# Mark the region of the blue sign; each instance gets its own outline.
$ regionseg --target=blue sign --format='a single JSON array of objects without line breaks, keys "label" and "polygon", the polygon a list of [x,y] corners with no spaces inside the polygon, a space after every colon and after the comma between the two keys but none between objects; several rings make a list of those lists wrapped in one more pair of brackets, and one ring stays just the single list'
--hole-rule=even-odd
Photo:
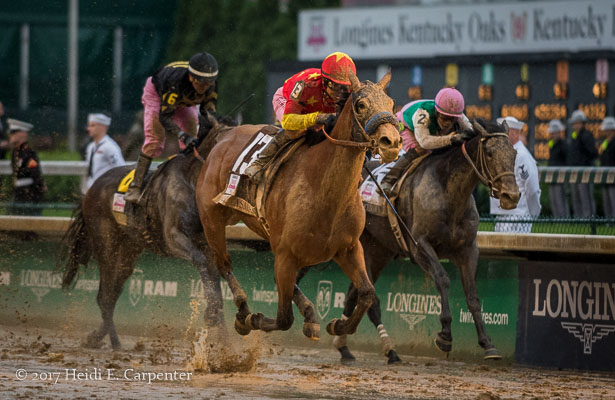
[{"label": "blue sign", "polygon": [[412,68],[412,77],[411,82],[412,80],[412,86],[421,86],[422,82],[422,69],[420,66],[416,65]]}]

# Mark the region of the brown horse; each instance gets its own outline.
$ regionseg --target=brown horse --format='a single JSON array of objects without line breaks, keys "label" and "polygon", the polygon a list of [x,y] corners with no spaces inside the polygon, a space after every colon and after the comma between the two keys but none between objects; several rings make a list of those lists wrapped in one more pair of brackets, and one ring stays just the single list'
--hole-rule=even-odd
[{"label": "brown horse", "polygon": [[[442,329],[436,336],[434,343],[441,351],[450,352],[452,348],[451,317],[448,294],[451,280],[438,259],[447,258],[453,261],[460,270],[467,305],[473,316],[480,346],[484,349],[484,359],[501,359],[498,351],[487,334],[481,315],[481,308],[475,283],[478,257],[477,236],[479,217],[472,193],[481,180],[499,200],[502,208],[507,209],[515,208],[520,196],[514,176],[515,151],[508,139],[507,126],[476,120],[473,124],[476,135],[461,147],[455,147],[429,155],[402,184],[396,206],[402,220],[409,229],[419,245],[413,245],[407,232],[403,232],[410,254],[404,252],[397,243],[387,218],[367,213],[366,226],[360,240],[365,251],[366,263],[369,275],[375,283],[383,269],[393,257],[410,256],[418,266],[431,276],[441,296],[442,306],[440,317]],[[344,315],[350,315],[357,302],[357,289],[351,284],[344,309]],[[345,337],[336,337],[334,342],[342,356],[342,361],[355,360],[347,347]],[[377,327],[382,324],[378,298],[368,311],[370,320]],[[390,363],[399,360],[387,335],[383,341],[384,352]]]},{"label": "brown horse", "polygon": [[[305,319],[303,333],[313,339],[318,339],[320,328],[316,319],[313,305],[295,285],[297,271],[303,267],[334,259],[359,290],[357,306],[349,320],[332,320],[326,328],[330,334],[352,334],[375,296],[374,288],[366,273],[363,251],[359,238],[364,226],[365,216],[358,189],[365,152],[369,147],[388,161],[395,160],[402,143],[393,117],[393,100],[383,92],[390,80],[389,72],[379,83],[361,82],[352,74],[352,95],[343,108],[329,139],[313,146],[302,145],[279,170],[273,181],[265,203],[265,218],[269,227],[269,237],[257,218],[214,203],[212,199],[225,188],[231,167],[249,140],[262,126],[247,125],[238,127],[227,133],[213,149],[205,162],[197,183],[197,203],[206,238],[214,257],[214,263],[231,288],[238,311],[235,322],[235,328],[239,334],[247,334],[253,329],[268,331],[289,329],[293,324],[292,300],[296,302]],[[246,295],[233,274],[231,261],[226,249],[225,226],[239,221],[243,221],[251,230],[268,239],[275,257],[274,272],[278,293],[278,306],[277,319],[267,318],[260,314],[250,314]]]}]

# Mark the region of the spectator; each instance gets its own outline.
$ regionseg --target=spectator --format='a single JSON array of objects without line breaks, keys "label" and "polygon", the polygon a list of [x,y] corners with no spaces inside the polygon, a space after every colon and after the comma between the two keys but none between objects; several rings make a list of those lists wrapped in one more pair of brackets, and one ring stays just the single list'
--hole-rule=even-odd
[{"label": "spectator", "polygon": [[[600,165],[603,167],[615,167],[615,145],[614,141],[615,137],[615,118],[611,117],[606,117],[601,124],[600,129],[603,134],[604,140],[601,145],[599,150],[600,156]],[[615,184],[606,184],[603,189],[603,199],[604,213],[606,217],[615,217]]]},{"label": "spectator", "polygon": [[[594,162],[597,157],[597,150],[595,145],[595,141],[591,133],[584,126],[586,119],[585,113],[581,110],[575,110],[568,121],[572,129],[570,145],[568,147],[568,153],[567,158],[569,166],[593,166]],[[573,213],[575,217],[587,218],[595,214],[595,203],[592,183],[571,183]]]},{"label": "spectator", "polygon": [[91,187],[95,180],[107,171],[115,167],[126,165],[119,146],[112,138],[106,135],[111,122],[111,118],[103,113],[92,113],[88,115],[88,124],[87,128],[89,137],[92,139],[86,150],[86,161],[88,164],[88,169],[87,190]]},{"label": "spectator", "polygon": [[[514,168],[515,177],[521,196],[516,208],[511,210],[505,210],[500,208],[498,200],[493,197],[490,202],[491,214],[496,215],[496,221],[527,219],[535,217],[539,215],[541,210],[540,197],[541,191],[540,191],[537,165],[535,160],[520,139],[521,132],[524,124],[513,117],[509,116],[504,118],[498,118],[497,123],[507,122],[509,129],[509,140],[516,151],[516,156]],[[510,222],[496,222],[495,227],[495,232],[510,232],[531,233],[532,223]]]},{"label": "spectator", "polygon": [[[33,125],[25,122],[12,119],[8,119],[9,131],[9,142],[12,149],[12,159],[11,163],[13,171],[14,193],[13,202],[10,213],[17,215],[41,215],[42,211],[40,207],[33,207],[31,203],[40,203],[47,188],[43,179],[42,179],[38,156],[35,151],[30,148],[28,144],[28,133],[32,130]],[[29,206],[23,203],[30,203]]]},{"label": "spectator", "polygon": [[4,159],[9,149],[9,143],[7,139],[6,128],[4,117],[4,106],[2,102],[0,102],[0,159]]},{"label": "spectator", "polygon": [[[565,126],[560,120],[550,120],[548,131],[550,136],[548,144],[550,151],[548,165],[554,167],[567,165],[567,144],[565,140]],[[549,196],[552,213],[554,217],[565,218],[570,218],[570,212],[565,183],[560,183],[554,182],[549,185]]]}]

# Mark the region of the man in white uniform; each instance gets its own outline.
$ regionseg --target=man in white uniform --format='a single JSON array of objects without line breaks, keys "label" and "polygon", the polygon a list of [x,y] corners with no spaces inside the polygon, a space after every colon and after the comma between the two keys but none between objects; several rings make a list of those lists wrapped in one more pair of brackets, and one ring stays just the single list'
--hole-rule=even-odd
[{"label": "man in white uniform", "polygon": [[125,162],[120,148],[114,140],[107,135],[108,128],[111,122],[111,118],[103,113],[94,113],[88,115],[88,127],[87,125],[88,134],[92,141],[87,147],[86,152],[86,161],[88,165],[88,171],[87,188],[89,189],[97,178],[112,168],[125,165]]},{"label": "man in white uniform", "polygon": [[[490,213],[496,215],[497,221],[506,220],[527,219],[538,216],[541,210],[540,197],[541,191],[539,185],[539,181],[537,165],[535,160],[520,139],[521,131],[523,127],[524,123],[513,117],[507,117],[505,118],[498,118],[498,123],[507,122],[509,129],[509,139],[511,143],[516,151],[516,155],[514,171],[515,177],[521,196],[516,208],[511,210],[505,210],[500,208],[498,199],[490,198]],[[532,223],[526,223],[512,222],[508,223],[502,222],[496,222],[495,229],[496,232],[508,232],[531,233]]]}]

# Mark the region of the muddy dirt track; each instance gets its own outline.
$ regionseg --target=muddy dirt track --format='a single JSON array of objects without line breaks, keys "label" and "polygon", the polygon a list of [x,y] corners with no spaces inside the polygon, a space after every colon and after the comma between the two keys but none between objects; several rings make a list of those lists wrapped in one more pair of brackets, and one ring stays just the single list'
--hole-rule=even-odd
[{"label": "muddy dirt track", "polygon": [[402,355],[403,363],[388,367],[383,357],[376,353],[355,352],[358,361],[350,366],[340,364],[338,355],[324,346],[315,345],[314,349],[283,346],[265,335],[251,334],[239,344],[255,355],[249,372],[208,373],[201,370],[192,371],[188,363],[191,345],[179,340],[123,337],[123,351],[112,352],[107,341],[101,349],[84,349],[80,345],[83,334],[17,326],[0,326],[0,398],[35,399],[145,399],[205,398],[236,399],[462,399],[615,399],[615,374],[588,373],[533,369],[494,363],[467,363]]}]

